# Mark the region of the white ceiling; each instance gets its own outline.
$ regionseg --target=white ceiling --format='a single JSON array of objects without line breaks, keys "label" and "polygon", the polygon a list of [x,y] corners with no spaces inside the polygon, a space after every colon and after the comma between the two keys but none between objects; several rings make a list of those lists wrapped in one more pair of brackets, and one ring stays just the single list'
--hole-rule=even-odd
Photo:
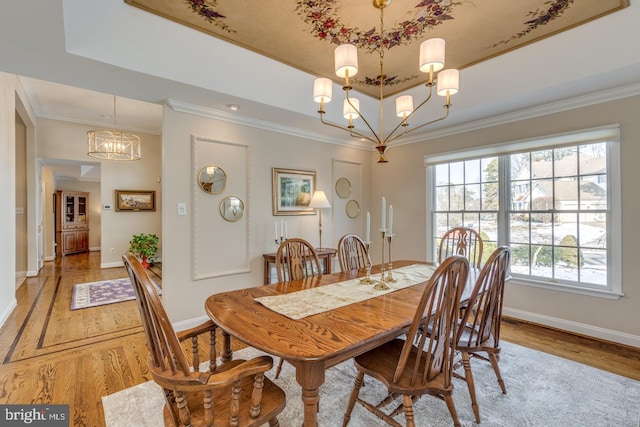
[{"label": "white ceiling", "polygon": [[[314,76],[125,4],[123,0],[3,0],[0,6],[0,71],[19,75],[36,116],[106,127],[113,127],[113,95],[117,96],[117,128],[160,135],[162,128],[162,105],[256,126],[268,127],[333,143],[358,144],[343,133],[319,124],[311,93]],[[446,120],[426,129],[419,139],[515,119],[524,115],[541,114],[582,104],[640,93],[640,4],[632,0],[629,7],[596,20],[462,70],[460,93],[454,97],[451,116]],[[369,117],[377,117],[376,100],[363,96],[362,111]],[[439,99],[425,108],[425,121],[440,115],[442,103]],[[338,102],[327,105],[327,119],[342,123]],[[231,113],[226,104],[237,104],[241,109]],[[419,88],[411,91],[415,98],[421,98]],[[393,117],[390,100],[386,117]],[[334,87],[334,97],[339,93],[339,87]]]}]

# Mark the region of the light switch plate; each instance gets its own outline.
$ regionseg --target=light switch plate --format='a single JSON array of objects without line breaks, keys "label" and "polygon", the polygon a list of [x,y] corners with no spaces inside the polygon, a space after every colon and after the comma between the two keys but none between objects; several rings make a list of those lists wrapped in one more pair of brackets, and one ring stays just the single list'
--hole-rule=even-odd
[{"label": "light switch plate", "polygon": [[177,212],[178,216],[186,216],[187,214],[187,210],[186,203],[178,203],[177,206]]}]

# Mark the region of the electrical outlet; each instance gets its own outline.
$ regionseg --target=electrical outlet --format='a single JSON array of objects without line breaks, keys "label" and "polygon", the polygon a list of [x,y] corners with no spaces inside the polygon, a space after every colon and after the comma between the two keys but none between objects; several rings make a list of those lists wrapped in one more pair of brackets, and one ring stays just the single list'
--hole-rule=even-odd
[{"label": "electrical outlet", "polygon": [[110,248],[110,253],[113,254],[114,254],[115,250],[114,248]]}]

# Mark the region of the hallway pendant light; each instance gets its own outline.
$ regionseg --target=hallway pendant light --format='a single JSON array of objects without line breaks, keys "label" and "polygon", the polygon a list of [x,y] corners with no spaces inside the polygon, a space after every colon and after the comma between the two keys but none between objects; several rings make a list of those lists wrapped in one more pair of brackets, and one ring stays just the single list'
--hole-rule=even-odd
[{"label": "hallway pendant light", "polygon": [[113,108],[114,125],[112,130],[93,130],[87,132],[88,155],[95,158],[111,160],[139,160],[141,157],[140,137],[136,135],[117,130],[116,125],[116,98],[114,95]]}]

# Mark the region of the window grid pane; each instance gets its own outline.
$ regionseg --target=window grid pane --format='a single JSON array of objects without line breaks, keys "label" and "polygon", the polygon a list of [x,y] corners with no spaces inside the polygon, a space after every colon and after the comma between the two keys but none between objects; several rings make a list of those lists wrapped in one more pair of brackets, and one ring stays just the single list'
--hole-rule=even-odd
[{"label": "window grid pane", "polygon": [[512,252],[513,274],[569,283],[607,286],[607,260],[606,243],[607,213],[606,160],[606,144],[598,143],[585,145],[544,150],[510,156],[509,186],[510,192],[510,246],[519,250]]},{"label": "window grid pane", "polygon": [[[512,249],[512,262],[511,271],[513,275],[536,280],[601,288],[607,286],[608,266],[607,233],[609,210],[607,163],[609,154],[607,142],[537,150],[498,157],[478,158],[438,165],[436,171],[434,230],[435,253],[440,236],[448,229],[458,226],[468,226],[480,232],[484,242],[484,261],[500,243],[498,230],[507,231],[509,239],[500,244],[508,244]],[[501,229],[499,222],[500,203],[505,203],[507,226]],[[508,165],[506,173],[498,173],[502,165]],[[500,194],[502,187],[507,193],[503,199]],[[447,171],[447,179],[440,177]]]}]

